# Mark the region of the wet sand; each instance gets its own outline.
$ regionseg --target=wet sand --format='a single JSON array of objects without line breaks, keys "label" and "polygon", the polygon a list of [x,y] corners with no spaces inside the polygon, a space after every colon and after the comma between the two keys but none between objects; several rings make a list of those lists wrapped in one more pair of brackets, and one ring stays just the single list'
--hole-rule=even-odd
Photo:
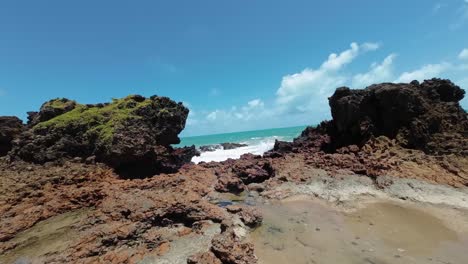
[{"label": "wet sand", "polygon": [[17,235],[12,241],[17,246],[5,255],[0,255],[0,263],[43,263],[41,257],[45,255],[63,251],[70,245],[76,237],[77,233],[76,226],[78,223],[86,218],[90,209],[84,209],[70,212],[47,219],[38,223],[31,228]]},{"label": "wet sand", "polygon": [[365,202],[356,202],[354,209],[350,209],[348,204],[346,209],[328,205],[324,202],[305,198],[287,200],[275,205],[269,205],[262,208],[264,215],[264,224],[252,233],[250,239],[255,245],[256,253],[260,263],[274,264],[279,263],[303,264],[322,263],[326,264],[343,263],[367,263],[371,264],[392,263],[466,263],[468,243],[468,213],[456,214],[449,208],[432,207],[427,205],[415,207],[410,204],[375,200],[371,203]]}]

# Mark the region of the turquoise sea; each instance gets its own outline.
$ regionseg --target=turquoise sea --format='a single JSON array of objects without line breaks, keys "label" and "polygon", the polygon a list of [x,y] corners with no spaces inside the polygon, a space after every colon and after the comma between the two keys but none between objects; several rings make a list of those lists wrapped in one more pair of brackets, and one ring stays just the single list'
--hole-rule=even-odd
[{"label": "turquoise sea", "polygon": [[192,161],[196,163],[203,161],[222,161],[231,158],[239,158],[242,154],[249,153],[260,155],[273,148],[275,140],[291,141],[296,137],[304,130],[306,126],[295,126],[297,127],[278,128],[262,130],[249,131],[230,133],[219,134],[188,137],[181,137],[181,143],[176,147],[189,146],[195,145],[197,147],[208,145],[215,145],[222,143],[240,143],[247,144],[247,146],[229,150],[225,150],[219,145],[215,151],[202,152],[200,156],[192,158]]},{"label": "turquoise sea", "polygon": [[218,134],[198,136],[186,137],[181,137],[181,143],[177,146],[189,146],[194,145],[198,147],[200,146],[216,144],[229,142],[230,143],[245,143],[245,144],[258,142],[259,140],[272,137],[276,137],[280,138],[285,141],[291,141],[296,137],[304,130],[306,126],[297,126],[295,127],[277,128],[262,130],[248,131],[229,133]]}]

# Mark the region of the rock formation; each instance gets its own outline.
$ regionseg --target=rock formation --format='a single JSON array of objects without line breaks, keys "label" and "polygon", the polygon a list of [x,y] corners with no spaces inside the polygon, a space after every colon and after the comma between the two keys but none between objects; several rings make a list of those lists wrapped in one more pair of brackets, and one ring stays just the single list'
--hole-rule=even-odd
[{"label": "rock formation", "polygon": [[221,143],[220,145],[222,146],[224,150],[228,150],[237,148],[242,147],[248,146],[247,144],[239,143]]},{"label": "rock formation", "polygon": [[337,89],[329,101],[333,118],[331,130],[331,138],[335,148],[354,144],[363,145],[370,137],[385,136],[391,139],[395,138],[403,147],[422,150],[428,153],[437,154],[455,153],[468,155],[468,121],[467,114],[459,104],[465,93],[462,89],[448,80],[432,79],[419,84],[416,80],[409,84],[395,84],[387,83],[374,85],[362,90],[352,90],[345,87]]},{"label": "rock formation", "polygon": [[[235,160],[183,165],[198,153],[194,147],[173,148],[169,145],[179,143],[177,135],[183,129],[188,112],[186,108],[164,97],[130,96],[107,104],[85,105],[66,99],[48,101],[38,112],[31,113],[26,127],[16,118],[0,118],[1,146],[14,145],[7,157],[0,159],[0,262],[12,263],[24,255],[24,248],[45,247],[44,252],[37,252],[38,261],[46,263],[144,263],[147,258],[155,263],[168,263],[164,257],[177,257],[176,263],[218,264],[227,263],[238,264],[257,263],[254,246],[245,237],[249,230],[261,224],[263,215],[254,205],[270,199],[283,199],[294,186],[316,182],[321,186],[329,181],[341,192],[340,181],[353,176],[381,188],[391,185],[396,178],[409,178],[458,187],[468,186],[467,114],[458,104],[465,93],[449,81],[434,79],[422,83],[374,85],[362,90],[338,89],[330,99],[333,120],[322,122],[319,126],[306,128],[292,143],[277,141],[273,150],[262,156],[246,154]],[[54,227],[68,219],[70,212],[77,222],[65,224],[67,236],[52,233],[38,224],[46,221]],[[140,179],[122,179],[121,175],[139,176],[160,171],[159,176]],[[416,193],[432,191],[408,184]]]},{"label": "rock formation", "polygon": [[385,83],[373,85],[361,90],[357,89],[353,90],[346,87],[338,88],[333,95],[329,98],[329,102],[333,119],[331,121],[323,122],[316,128],[307,128],[293,145],[277,142],[275,150],[291,151],[295,148],[303,146],[314,147],[329,152],[333,152],[342,147],[353,145],[362,146],[367,143],[369,139],[383,136],[396,140],[398,144],[405,148],[421,150],[429,154],[449,154],[468,155],[468,120],[466,111],[459,105],[459,101],[464,97],[465,91],[448,80],[432,79],[421,83],[414,81],[408,84],[401,84]]},{"label": "rock formation", "polygon": [[12,146],[12,141],[23,131],[24,127],[22,122],[19,118],[10,116],[1,116],[0,119],[0,156],[4,156],[11,150]]},{"label": "rock formation", "polygon": [[308,127],[292,143],[277,141],[273,150],[265,154],[266,157],[281,157],[288,153],[304,153],[308,164],[328,171],[353,173],[375,177],[382,175],[389,175],[397,177],[416,178],[460,187],[468,185],[468,120],[466,111],[458,104],[464,96],[465,91],[448,80],[432,79],[419,84],[416,80],[408,84],[396,84],[390,83],[376,84],[361,90],[353,90],[346,87],[338,88],[329,99],[333,120],[323,122],[316,127]]},{"label": "rock formation", "polygon": [[218,149],[229,150],[238,148],[248,146],[247,144],[239,143],[222,143],[220,144],[210,145],[199,146],[200,151],[205,152],[209,152],[214,151]]},{"label": "rock formation", "polygon": [[137,95],[133,95],[120,99],[115,99],[109,103],[90,105],[83,105],[67,99],[54,99],[43,104],[39,112],[29,112],[28,129],[14,142],[11,156],[20,158],[28,162],[41,163],[76,157],[103,162],[115,168],[125,174],[132,173],[138,175],[166,172],[173,172],[183,164],[190,161],[191,157],[197,153],[194,147],[174,150],[170,144],[179,144],[178,134],[184,129],[189,110],[180,103],[175,102],[166,97],[153,96],[149,98]]}]

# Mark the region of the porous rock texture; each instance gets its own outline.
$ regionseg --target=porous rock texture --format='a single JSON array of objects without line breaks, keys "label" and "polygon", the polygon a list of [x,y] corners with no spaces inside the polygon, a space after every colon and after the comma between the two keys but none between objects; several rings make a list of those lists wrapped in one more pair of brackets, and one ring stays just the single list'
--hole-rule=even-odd
[{"label": "porous rock texture", "polygon": [[361,90],[352,90],[346,87],[338,88],[329,100],[333,120],[326,124],[326,129],[331,138],[330,147],[334,149],[354,144],[362,146],[372,137],[385,136],[391,139],[396,139],[397,143],[406,148],[420,150],[432,154],[452,154],[468,155],[468,120],[466,111],[460,106],[459,101],[463,99],[465,91],[448,80],[434,79],[419,83],[415,81],[408,84],[400,84],[386,83],[373,85]]},{"label": "porous rock texture", "polygon": [[[145,153],[144,142],[152,145],[149,152],[165,153],[169,142],[175,142],[187,115],[184,108],[163,98],[128,97],[109,104],[85,106],[62,99],[49,103],[48,109],[31,115],[27,131],[17,138],[10,158],[0,159],[0,262],[13,262],[21,257],[37,259],[45,263],[138,263],[149,257],[157,259],[169,253],[177,256],[177,241],[187,241],[190,237],[206,237],[208,246],[184,256],[176,263],[209,264],[246,264],[257,263],[254,246],[241,235],[262,223],[262,216],[255,203],[285,195],[280,186],[298,185],[330,177],[339,180],[354,174],[378,185],[379,179],[410,178],[459,187],[468,186],[468,159],[466,151],[466,113],[458,104],[464,92],[449,81],[435,79],[421,83],[375,85],[363,90],[338,89],[330,99],[333,120],[324,122],[317,127],[306,128],[294,142],[277,141],[273,150],[261,156],[246,154],[235,160],[182,165],[175,173],[135,179],[123,179],[108,165],[115,165],[110,158]],[[44,236],[43,231],[27,233],[45,220],[58,221],[53,218],[85,209],[86,213],[79,222],[67,227],[73,235],[66,242],[60,235]],[[121,124],[120,115],[99,115],[91,127],[83,127],[80,114],[64,127],[58,124],[77,109],[81,109],[77,114],[90,110],[86,116],[109,111],[114,114],[117,109],[125,109],[131,120]],[[134,117],[140,107],[159,103],[174,107],[172,119],[164,113],[153,124],[145,115]],[[164,128],[170,124],[177,128],[167,128],[167,137],[146,134],[156,127]],[[129,132],[118,126],[111,125],[112,141],[106,141],[108,123],[130,125]],[[102,144],[91,145],[92,149],[83,148],[88,142],[84,130]],[[172,149],[178,158],[186,153],[196,154],[194,148]],[[59,146],[74,144],[85,152],[69,152]],[[60,155],[74,157],[81,153],[80,158],[56,162]],[[205,230],[217,225],[217,234],[205,236]],[[61,132],[64,137],[50,137],[56,141],[47,141],[48,135]],[[129,167],[131,172],[141,175],[135,167]],[[65,104],[65,110],[50,109]],[[43,253],[25,249],[43,248]],[[30,157],[30,162],[15,157]],[[145,111],[156,111],[157,107],[150,107]],[[56,248],[65,241],[67,246]],[[26,146],[22,154],[20,146]],[[97,128],[98,123],[105,126]]]},{"label": "porous rock texture", "polygon": [[175,102],[166,97],[153,96],[149,98],[137,95],[133,95],[120,99],[115,99],[109,103],[89,105],[83,105],[67,99],[54,99],[43,104],[39,112],[29,112],[28,130],[20,135],[18,139],[14,141],[10,156],[18,157],[22,160],[41,164],[46,162],[78,157],[103,162],[115,168],[124,175],[131,173],[140,175],[164,172],[174,172],[183,164],[189,162],[197,152],[194,147],[189,147],[175,150],[171,145],[181,143],[178,134],[184,129],[189,110],[180,103]]},{"label": "porous rock texture", "polygon": [[466,111],[460,106],[459,101],[464,98],[465,91],[448,80],[432,79],[420,83],[416,81],[406,84],[385,83],[372,85],[364,89],[350,89],[346,87],[338,88],[329,100],[333,120],[323,122],[316,127],[308,127],[292,143],[277,141],[272,151],[265,155],[271,157],[281,157],[285,153],[307,153],[306,157],[307,163],[319,168],[335,171],[343,171],[375,177],[386,174],[399,177],[416,178],[458,186],[468,186],[468,120]]},{"label": "porous rock texture", "polygon": [[23,131],[24,127],[23,123],[19,118],[11,116],[0,116],[0,156],[4,156],[11,150],[12,146],[12,141]]}]

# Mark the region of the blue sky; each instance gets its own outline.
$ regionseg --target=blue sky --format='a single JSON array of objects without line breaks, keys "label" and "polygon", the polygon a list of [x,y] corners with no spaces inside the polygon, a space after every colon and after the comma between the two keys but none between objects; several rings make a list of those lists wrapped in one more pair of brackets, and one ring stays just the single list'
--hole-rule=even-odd
[{"label": "blue sky", "polygon": [[[468,88],[468,0],[433,1],[429,0],[357,1],[277,1],[249,0],[229,1],[225,0],[173,1],[78,1],[46,0],[42,1],[2,0],[0,4],[0,115],[17,115],[24,119],[27,111],[37,110],[44,101],[58,97],[67,97],[83,103],[96,103],[131,94],[164,95],[185,103],[191,110],[184,136],[319,123],[321,119],[329,118],[327,99],[337,86],[346,85],[357,89],[375,82],[390,81],[394,82],[435,77],[450,78],[462,87]],[[463,100],[463,106],[468,108],[468,100]]]}]

